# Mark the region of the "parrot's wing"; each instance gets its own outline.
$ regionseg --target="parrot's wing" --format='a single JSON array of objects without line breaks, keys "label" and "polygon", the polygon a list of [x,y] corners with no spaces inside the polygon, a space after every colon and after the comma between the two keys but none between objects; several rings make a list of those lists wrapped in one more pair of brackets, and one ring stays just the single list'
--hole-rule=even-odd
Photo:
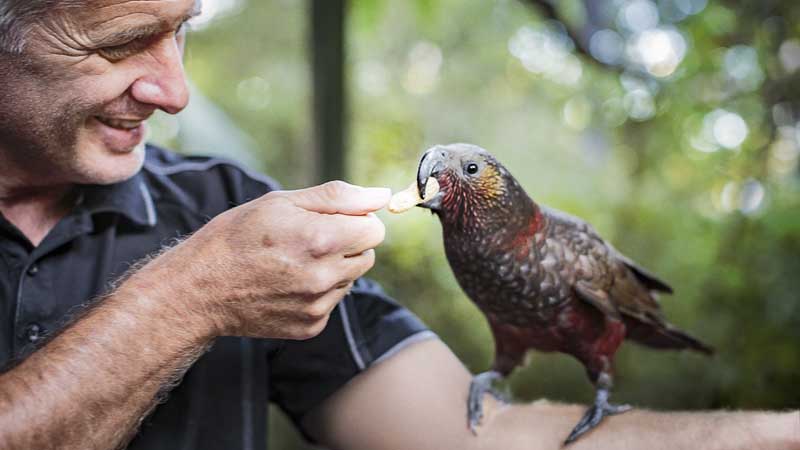
[{"label": "parrot's wing", "polygon": [[621,315],[611,300],[606,292],[600,289],[593,288],[590,283],[584,280],[581,280],[574,284],[575,290],[579,297],[580,298],[593,306],[608,316],[619,319]]},{"label": "parrot's wing", "polygon": [[662,322],[662,315],[658,304],[649,291],[637,278],[631,270],[623,263],[612,259],[604,271],[593,273],[594,277],[578,280],[573,285],[575,291],[580,299],[590,304],[608,316],[614,318],[619,318],[623,315],[646,323],[657,324]]},{"label": "parrot's wing", "polygon": [[627,267],[643,285],[652,290],[673,294],[673,290],[667,283],[639,265],[631,259],[620,252],[600,236],[589,223],[579,218],[555,209],[542,206],[542,210],[551,218],[577,231],[582,231],[588,234],[593,238],[605,245],[609,252],[609,257],[615,258],[624,263]]},{"label": "parrot's wing", "polygon": [[611,254],[624,263],[627,268],[631,270],[638,280],[649,289],[672,294],[674,290],[667,283],[639,265],[631,259],[620,252],[608,243],[605,244],[611,249]]}]

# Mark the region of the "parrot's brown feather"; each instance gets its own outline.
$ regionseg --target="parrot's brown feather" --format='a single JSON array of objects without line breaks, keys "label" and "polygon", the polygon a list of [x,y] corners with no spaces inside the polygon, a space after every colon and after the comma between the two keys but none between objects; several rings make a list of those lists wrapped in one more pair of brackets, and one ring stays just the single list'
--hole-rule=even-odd
[{"label": "parrot's brown feather", "polygon": [[620,318],[620,312],[609,297],[607,293],[602,290],[594,290],[589,284],[582,280],[575,283],[575,288],[576,292],[580,298],[598,309],[599,311],[608,316],[618,319]]},{"label": "parrot's brown feather", "polygon": [[642,267],[623,254],[614,249],[617,258],[623,262],[636,276],[641,283],[645,285],[649,289],[670,294],[674,293],[672,287],[647,270]]}]

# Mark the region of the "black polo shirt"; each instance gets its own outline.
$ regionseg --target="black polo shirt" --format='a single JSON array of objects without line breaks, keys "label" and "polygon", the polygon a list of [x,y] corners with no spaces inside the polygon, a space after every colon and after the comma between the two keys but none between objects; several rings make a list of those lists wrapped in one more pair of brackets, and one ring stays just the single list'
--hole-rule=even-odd
[{"label": "black polo shirt", "polygon": [[[216,214],[277,188],[275,182],[222,159],[180,156],[149,145],[143,169],[131,179],[111,186],[82,186],[74,209],[35,248],[13,225],[0,215],[0,362],[4,367],[29,355],[43,339],[61,328],[67,315],[110,289],[111,283],[138,260],[202,226]],[[362,278],[334,311],[326,328],[318,337],[305,341],[295,341],[225,337],[217,339],[213,347],[194,364],[165,402],[146,420],[129,449],[266,449],[267,401],[275,401],[298,425],[305,414],[355,375],[413,342],[433,336],[416,317],[387,297],[375,283]]]}]

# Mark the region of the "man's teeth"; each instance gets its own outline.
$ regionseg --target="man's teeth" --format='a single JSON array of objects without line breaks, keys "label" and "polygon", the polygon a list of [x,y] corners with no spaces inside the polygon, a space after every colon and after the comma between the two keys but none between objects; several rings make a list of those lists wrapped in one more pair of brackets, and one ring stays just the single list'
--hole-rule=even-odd
[{"label": "man's teeth", "polygon": [[113,128],[124,129],[128,129],[128,130],[137,128],[143,122],[140,120],[130,120],[118,119],[103,117],[98,117],[98,120],[102,123]]}]

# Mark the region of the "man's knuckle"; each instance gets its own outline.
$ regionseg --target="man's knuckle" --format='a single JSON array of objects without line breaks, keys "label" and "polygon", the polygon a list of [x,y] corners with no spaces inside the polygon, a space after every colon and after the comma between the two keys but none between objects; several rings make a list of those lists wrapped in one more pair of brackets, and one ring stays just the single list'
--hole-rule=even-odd
[{"label": "man's knuckle", "polygon": [[386,234],[385,224],[376,217],[373,219],[375,223],[373,227],[374,227],[374,236],[378,243],[382,242],[385,238]]},{"label": "man's knuckle", "polygon": [[317,258],[326,256],[333,252],[335,242],[332,237],[324,233],[315,232],[317,233],[312,233],[308,241],[309,243],[309,250],[312,257]]},{"label": "man's knuckle", "polygon": [[313,273],[306,282],[306,290],[313,295],[320,295],[328,292],[335,283],[330,276],[323,272],[319,271]]},{"label": "man's knuckle", "polygon": [[268,192],[259,198],[261,202],[276,201],[284,201],[288,191],[278,190]]},{"label": "man's knuckle", "polygon": [[312,338],[320,334],[324,330],[327,325],[328,320],[328,316],[325,316],[324,318],[314,323],[307,328],[308,334],[308,338]]},{"label": "man's knuckle", "polygon": [[332,181],[326,182],[323,186],[327,193],[333,198],[337,197],[341,195],[348,189],[350,185],[344,181],[338,180],[334,180]]},{"label": "man's knuckle", "polygon": [[318,321],[301,326],[296,328],[291,334],[292,338],[298,340],[305,340],[313,338],[319,335],[324,329],[327,323],[327,319],[323,319]]},{"label": "man's knuckle", "polygon": [[306,319],[314,323],[324,319],[330,312],[329,306],[320,301],[314,301],[305,306],[304,312]]},{"label": "man's knuckle", "polygon": [[374,249],[370,249],[364,252],[364,253],[366,270],[365,271],[370,269],[374,265],[376,256]]}]

